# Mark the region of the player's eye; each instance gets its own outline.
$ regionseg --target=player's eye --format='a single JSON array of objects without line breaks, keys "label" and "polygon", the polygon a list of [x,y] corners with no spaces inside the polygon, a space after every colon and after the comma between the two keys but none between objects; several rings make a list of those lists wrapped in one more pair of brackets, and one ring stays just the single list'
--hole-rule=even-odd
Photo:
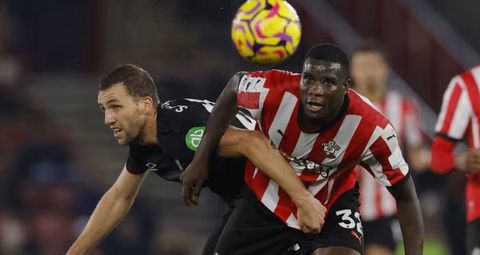
[{"label": "player's eye", "polygon": [[329,78],[324,78],[322,82],[326,85],[330,86],[334,86],[337,85],[337,81],[335,79]]},{"label": "player's eye", "polygon": [[312,77],[308,75],[304,75],[303,80],[304,78],[304,81],[309,83],[313,82],[313,81]]}]

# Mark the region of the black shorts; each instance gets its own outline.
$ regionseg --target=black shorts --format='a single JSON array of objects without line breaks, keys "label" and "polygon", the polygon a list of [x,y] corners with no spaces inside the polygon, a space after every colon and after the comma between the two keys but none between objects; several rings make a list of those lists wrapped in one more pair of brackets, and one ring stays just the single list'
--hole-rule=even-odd
[{"label": "black shorts", "polygon": [[[326,218],[326,222],[320,234],[312,235],[307,235],[297,229],[289,227],[260,202],[249,188],[245,188],[241,195],[235,203],[235,207],[226,223],[217,243],[215,251],[219,255],[227,254],[230,255],[255,255],[260,254],[264,255],[303,254],[308,254],[312,251],[318,248],[333,246],[342,246],[354,249],[362,253],[363,251],[363,240],[360,220],[358,212],[358,187],[345,193],[335,202]],[[291,251],[293,246],[297,246],[294,253]]]},{"label": "black shorts", "polygon": [[325,223],[320,233],[312,235],[305,235],[304,239],[299,243],[300,249],[296,254],[304,254],[306,255],[319,248],[339,246],[354,249],[363,255],[363,230],[359,212],[359,203],[358,199],[359,193],[357,184],[357,186],[341,195],[335,203],[331,207],[325,220]]},{"label": "black shorts", "polygon": [[202,255],[210,255],[214,254],[214,250],[217,243],[220,235],[221,233],[232,212],[233,208],[229,206],[226,211],[218,221],[214,229],[208,238],[207,243],[206,243],[202,252]]},{"label": "black shorts", "polygon": [[479,254],[480,254],[480,219],[477,219],[473,221],[468,223],[467,224],[467,242],[466,246],[468,255]]},{"label": "black shorts", "polygon": [[393,252],[394,252],[396,248],[396,244],[394,232],[395,224],[398,224],[395,217],[388,217],[384,218],[370,221],[363,221],[365,246],[366,248],[370,245],[378,245],[383,247]]}]

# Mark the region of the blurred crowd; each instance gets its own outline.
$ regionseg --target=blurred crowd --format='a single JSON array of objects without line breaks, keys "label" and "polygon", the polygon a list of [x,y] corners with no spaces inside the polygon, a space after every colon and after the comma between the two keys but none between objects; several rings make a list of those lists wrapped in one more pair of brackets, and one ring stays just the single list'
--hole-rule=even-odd
[{"label": "blurred crowd", "polygon": [[[97,186],[77,155],[68,130],[54,121],[46,110],[35,99],[35,95],[27,94],[31,72],[48,72],[52,75],[59,71],[100,72],[99,48],[85,38],[98,38],[107,33],[91,24],[92,17],[80,16],[84,19],[66,19],[70,15],[101,11],[95,1],[42,1],[0,1],[0,254],[17,255],[51,255],[62,254],[79,234],[104,190]],[[463,190],[465,179],[461,173],[453,173],[446,176],[439,176],[427,171],[414,173],[426,224],[427,242],[450,250],[451,254],[464,254],[465,227]],[[190,255],[191,251],[185,244],[191,237],[169,231],[156,229],[161,218],[158,213],[147,206],[150,201],[140,200],[136,202],[133,210],[120,225],[92,254],[103,255],[111,254]],[[199,96],[214,99],[233,69],[246,67],[245,63],[236,63],[231,64],[219,73],[211,71],[199,80],[182,78],[181,72],[168,75],[160,71],[154,76],[161,76],[160,98],[172,96]],[[174,3],[172,11],[180,17],[179,25],[193,20],[199,30],[213,21],[227,35],[230,27],[222,21],[227,19],[198,1],[179,1]],[[207,34],[197,36],[198,43],[211,44],[213,49],[220,43]],[[66,31],[52,30],[59,27],[57,22],[63,18],[68,25]],[[238,5],[238,1],[224,6],[231,11],[220,12],[227,16]],[[302,44],[294,60],[299,60],[306,47]],[[212,61],[222,53],[205,58]],[[212,86],[207,90],[195,83]],[[44,17],[53,13],[58,16],[51,19]],[[168,64],[155,63],[152,67],[164,66]],[[56,40],[58,34],[62,34],[62,40]],[[98,14],[92,20],[100,18]],[[449,254],[443,249],[442,254]]]}]

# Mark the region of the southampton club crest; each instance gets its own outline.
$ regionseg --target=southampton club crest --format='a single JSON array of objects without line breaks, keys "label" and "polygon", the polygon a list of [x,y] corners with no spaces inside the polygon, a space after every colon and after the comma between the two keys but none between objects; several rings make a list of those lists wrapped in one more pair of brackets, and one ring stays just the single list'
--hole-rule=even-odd
[{"label": "southampton club crest", "polygon": [[330,158],[331,159],[336,158],[335,153],[340,150],[340,146],[334,141],[336,140],[330,140],[328,141],[322,142],[321,144],[323,148],[323,152],[322,153],[326,158]]}]

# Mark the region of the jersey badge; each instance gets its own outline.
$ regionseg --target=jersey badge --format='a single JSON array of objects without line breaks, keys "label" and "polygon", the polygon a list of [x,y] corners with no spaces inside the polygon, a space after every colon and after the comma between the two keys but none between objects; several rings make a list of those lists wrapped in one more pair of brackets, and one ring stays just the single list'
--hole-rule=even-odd
[{"label": "jersey badge", "polygon": [[323,151],[322,153],[326,158],[330,158],[331,159],[336,158],[335,153],[340,150],[340,146],[334,141],[336,140],[330,140],[328,141],[322,142]]},{"label": "jersey badge", "polygon": [[197,151],[196,150],[203,136],[205,130],[205,126],[202,126],[198,127],[192,127],[187,133],[185,137],[185,143],[188,148],[193,151]]}]

